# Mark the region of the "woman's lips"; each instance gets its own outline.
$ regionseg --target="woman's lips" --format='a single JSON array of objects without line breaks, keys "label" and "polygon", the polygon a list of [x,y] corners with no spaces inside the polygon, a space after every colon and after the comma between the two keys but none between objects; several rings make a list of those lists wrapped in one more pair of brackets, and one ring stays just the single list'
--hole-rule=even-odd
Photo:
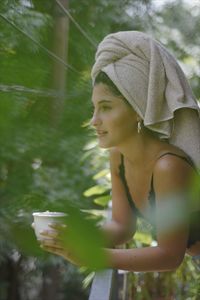
[{"label": "woman's lips", "polygon": [[98,136],[100,137],[106,135],[108,133],[106,131],[102,131],[98,130],[97,133]]}]

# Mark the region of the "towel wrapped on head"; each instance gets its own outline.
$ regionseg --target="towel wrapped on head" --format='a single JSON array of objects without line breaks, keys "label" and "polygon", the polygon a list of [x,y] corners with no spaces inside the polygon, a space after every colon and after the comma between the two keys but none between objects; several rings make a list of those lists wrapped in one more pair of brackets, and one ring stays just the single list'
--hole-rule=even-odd
[{"label": "towel wrapped on head", "polygon": [[92,70],[92,78],[94,84],[96,76],[102,71],[105,72],[136,112],[143,120],[144,126],[157,133],[160,138],[168,139],[170,143],[180,148],[191,157],[197,168],[200,168],[200,111],[196,100],[182,70],[173,56],[168,52],[164,46],[144,33],[135,31],[123,31],[107,35],[99,45],[96,54],[96,60]]}]

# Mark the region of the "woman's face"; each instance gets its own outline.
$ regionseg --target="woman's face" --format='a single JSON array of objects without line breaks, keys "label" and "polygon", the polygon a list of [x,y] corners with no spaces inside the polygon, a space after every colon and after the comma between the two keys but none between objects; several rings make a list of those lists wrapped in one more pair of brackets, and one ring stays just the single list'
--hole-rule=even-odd
[{"label": "woman's face", "polygon": [[100,83],[94,86],[92,97],[92,101],[94,106],[94,111],[93,116],[91,121],[91,125],[95,127],[99,141],[99,147],[105,148],[116,147],[122,145],[128,141],[128,140],[133,138],[137,131],[137,115],[133,109],[126,103],[122,97],[114,95],[107,85],[102,83]]}]

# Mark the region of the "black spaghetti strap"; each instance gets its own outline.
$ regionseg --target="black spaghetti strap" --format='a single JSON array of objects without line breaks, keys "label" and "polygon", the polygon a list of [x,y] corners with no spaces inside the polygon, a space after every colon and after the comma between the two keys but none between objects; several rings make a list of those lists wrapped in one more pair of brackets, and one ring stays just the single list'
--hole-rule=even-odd
[{"label": "black spaghetti strap", "polygon": [[[173,155],[178,157],[186,161],[192,168],[196,170],[196,168],[192,160],[189,156],[184,156],[171,152],[168,152],[164,153],[157,158],[158,161],[160,158],[165,156],[166,155]],[[151,188],[149,194],[149,199],[150,205],[152,208],[155,204],[155,193],[153,183],[153,175],[152,173],[151,184]]]},{"label": "black spaghetti strap", "polygon": [[[189,230],[189,235],[187,243],[187,248],[189,248],[198,241],[200,241],[200,221],[199,223],[200,217],[200,210],[194,212],[192,212],[190,217]],[[176,156],[184,160],[197,172],[197,169],[191,158],[188,156],[183,156],[172,152],[168,152],[159,156],[158,159],[168,154]],[[151,207],[155,207],[155,193],[153,185],[153,173],[152,175],[151,186],[151,190],[149,196],[150,205]]]},{"label": "black spaghetti strap", "polygon": [[[125,176],[125,175],[124,156],[121,153],[121,162],[119,166],[119,174],[125,188],[126,193],[129,204],[132,209],[136,214],[139,218],[140,217],[144,218],[144,216],[135,205],[134,200],[131,195],[127,183]],[[148,198],[150,205],[150,206],[153,210],[155,206],[155,194],[153,180],[153,175],[152,173],[151,184],[151,185]],[[157,158],[157,160],[166,155],[173,155],[179,157],[184,160],[188,163],[190,164],[190,166],[196,170],[195,166],[192,160],[187,155],[187,157],[171,152],[167,152],[165,153],[164,153]]]},{"label": "black spaghetti strap", "polygon": [[158,157],[157,160],[166,155],[173,155],[178,157],[184,160],[188,163],[191,165],[189,166],[192,166],[195,170],[196,168],[192,160],[189,156],[184,156],[171,152],[167,152],[163,154]]},{"label": "black spaghetti strap", "polygon": [[[151,213],[152,214],[151,218],[146,218],[136,207],[132,198],[126,181],[125,174],[124,158],[122,154],[121,155],[121,162],[119,166],[119,174],[122,181],[124,185],[127,197],[129,203],[131,208],[138,217],[148,220],[151,225],[152,225],[152,229],[151,230],[154,237],[156,240],[156,228],[155,224],[152,219],[155,209],[155,193],[153,185],[153,173],[152,176],[151,183],[151,187],[148,198],[150,203]],[[188,248],[192,245],[197,241],[200,241],[200,225],[199,221],[200,217],[200,211],[198,211],[192,213],[190,221],[189,233],[189,237],[187,242],[187,246]],[[168,152],[159,156],[158,159],[168,154],[173,155],[179,157],[187,162],[196,170],[196,168],[192,160],[187,155],[187,157],[170,152]]]},{"label": "black spaghetti strap", "polygon": [[128,185],[127,184],[125,176],[124,157],[121,153],[121,162],[119,166],[119,174],[124,186],[129,204],[134,213],[139,217],[143,217],[144,219],[144,217],[141,213],[137,208],[135,205],[135,204],[131,196]]}]

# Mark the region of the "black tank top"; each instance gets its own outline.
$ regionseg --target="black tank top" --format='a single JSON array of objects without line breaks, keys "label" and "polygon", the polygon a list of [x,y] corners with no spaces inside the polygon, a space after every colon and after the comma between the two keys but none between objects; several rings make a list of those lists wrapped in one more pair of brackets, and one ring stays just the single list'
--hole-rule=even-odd
[{"label": "black tank top", "polygon": [[[124,158],[122,154],[121,157],[121,162],[119,166],[119,174],[125,189],[127,197],[127,199],[131,208],[137,217],[139,217],[145,219],[151,223],[153,229],[152,230],[152,234],[155,238],[156,236],[156,231],[155,224],[152,223],[151,219],[147,219],[136,206],[131,196],[126,179],[125,174]],[[188,248],[192,245],[197,241],[200,241],[200,209],[199,211],[193,212],[192,212],[190,217],[189,234],[187,245]],[[149,194],[148,199],[152,212],[155,208],[155,195],[153,183],[153,174],[152,174],[150,191]],[[196,170],[195,166],[192,160],[188,157],[182,156],[171,152],[167,152],[158,157],[158,159],[166,155],[173,155],[185,160],[188,163]]]}]

